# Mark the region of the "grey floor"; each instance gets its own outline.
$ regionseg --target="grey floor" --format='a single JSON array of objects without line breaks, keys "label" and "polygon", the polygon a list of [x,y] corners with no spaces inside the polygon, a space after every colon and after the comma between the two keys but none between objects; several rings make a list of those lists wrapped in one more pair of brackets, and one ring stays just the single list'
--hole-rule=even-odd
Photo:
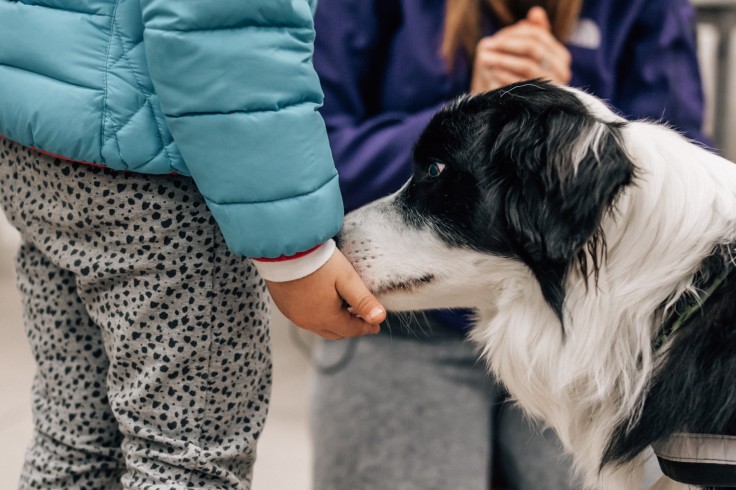
[{"label": "grey floor", "polygon": [[[253,490],[275,490],[279,489],[306,490],[310,488],[311,457],[307,424],[307,408],[306,401],[310,370],[306,354],[297,348],[289,329],[294,329],[279,315],[274,315],[273,329],[274,373],[274,387],[269,418],[259,445]],[[29,394],[34,365],[22,328],[20,306],[12,273],[12,259],[17,240],[0,215],[0,489],[12,489],[16,487],[26,445],[31,433],[31,423]]]}]

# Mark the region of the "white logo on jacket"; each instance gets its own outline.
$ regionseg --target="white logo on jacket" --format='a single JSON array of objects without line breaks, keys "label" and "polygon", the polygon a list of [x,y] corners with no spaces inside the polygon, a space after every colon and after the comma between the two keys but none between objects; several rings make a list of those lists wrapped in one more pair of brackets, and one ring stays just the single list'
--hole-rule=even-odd
[{"label": "white logo on jacket", "polygon": [[568,44],[575,46],[588,49],[596,49],[600,48],[602,38],[599,26],[591,19],[583,18],[578,21],[575,27]]}]

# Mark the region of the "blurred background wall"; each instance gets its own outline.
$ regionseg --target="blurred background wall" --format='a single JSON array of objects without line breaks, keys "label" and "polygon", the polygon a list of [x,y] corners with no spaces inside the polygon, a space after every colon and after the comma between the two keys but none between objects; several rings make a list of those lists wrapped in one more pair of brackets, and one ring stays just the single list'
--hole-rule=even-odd
[{"label": "blurred background wall", "polygon": [[[309,335],[295,330],[281,315],[275,313],[273,326],[274,388],[269,420],[259,445],[255,475],[254,490],[306,490],[310,488],[310,473],[311,456],[308,431],[307,398],[311,368],[308,359]],[[29,391],[34,367],[23,333],[19,302],[12,275],[12,258],[20,239],[0,213],[0,380],[0,489],[15,488],[23,458],[23,453],[31,432]],[[705,81],[707,101],[706,130],[726,157],[736,161],[736,22],[736,0],[695,0],[700,20],[698,27],[699,53]]]},{"label": "blurred background wall", "polygon": [[699,20],[698,33],[699,54],[706,93],[706,118],[705,131],[712,138],[723,155],[736,162],[736,34],[736,0],[691,0],[697,8]]}]

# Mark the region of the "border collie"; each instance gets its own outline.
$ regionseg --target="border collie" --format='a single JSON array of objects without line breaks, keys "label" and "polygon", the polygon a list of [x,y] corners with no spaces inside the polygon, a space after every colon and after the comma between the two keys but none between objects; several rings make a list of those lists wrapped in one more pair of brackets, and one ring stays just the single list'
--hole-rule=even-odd
[{"label": "border collie", "polygon": [[736,274],[730,274],[736,240],[736,166],[694,144],[663,125],[646,121],[630,122],[614,114],[602,101],[584,92],[534,80],[455,101],[435,115],[414,148],[415,174],[400,191],[349,214],[339,238],[341,249],[384,304],[393,311],[469,307],[477,310],[477,321],[470,334],[488,366],[527,413],[555,429],[589,487],[616,490],[639,488],[644,448],[677,432],[736,434],[736,300]]}]

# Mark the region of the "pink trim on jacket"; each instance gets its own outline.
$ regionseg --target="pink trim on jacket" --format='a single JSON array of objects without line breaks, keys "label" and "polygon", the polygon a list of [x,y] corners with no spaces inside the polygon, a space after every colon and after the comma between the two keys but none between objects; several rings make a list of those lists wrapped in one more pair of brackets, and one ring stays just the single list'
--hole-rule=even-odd
[{"label": "pink trim on jacket", "polygon": [[299,258],[307,255],[313,252],[325,244],[323,243],[312,248],[307,250],[290,256],[282,255],[276,258],[252,258],[252,260],[257,260],[257,261],[270,263],[275,262],[282,262]]}]

